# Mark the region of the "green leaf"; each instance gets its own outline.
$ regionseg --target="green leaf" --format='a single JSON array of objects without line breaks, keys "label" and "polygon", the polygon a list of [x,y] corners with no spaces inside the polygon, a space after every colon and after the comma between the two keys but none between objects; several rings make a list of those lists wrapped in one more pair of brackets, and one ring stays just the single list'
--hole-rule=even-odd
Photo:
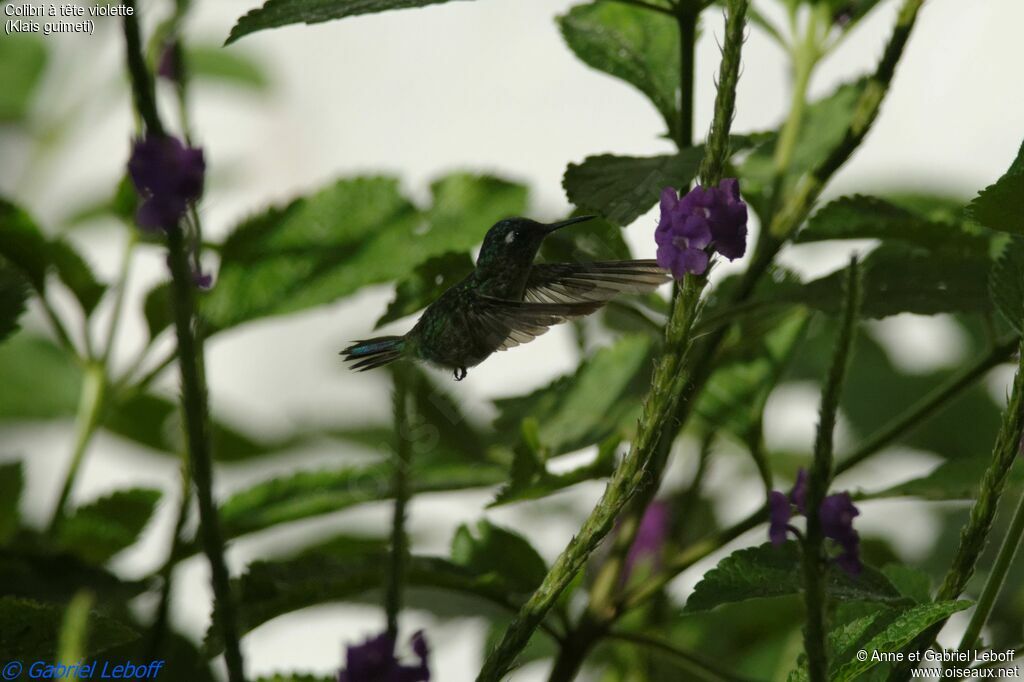
[{"label": "green leaf", "polygon": [[156,489],[133,488],[116,492],[77,508],[60,524],[57,539],[58,545],[92,563],[101,564],[136,542],[152,516],[161,496],[161,491]]},{"label": "green leaf", "polygon": [[899,591],[903,595],[918,603],[931,603],[931,578],[924,572],[906,565],[895,563],[891,563],[882,567],[882,572]]},{"label": "green leaf", "polygon": [[442,292],[460,281],[474,270],[474,262],[468,253],[449,252],[439,256],[433,257],[417,266],[408,277],[397,284],[395,296],[382,316],[376,323],[377,328],[388,323],[419,311],[435,300]]},{"label": "green leaf", "polygon": [[703,152],[703,147],[690,147],[677,154],[648,157],[617,156],[608,154],[588,157],[580,164],[569,164],[563,178],[563,186],[570,201],[584,211],[595,211],[614,224],[625,226],[631,224],[658,202],[661,190],[669,186],[679,188],[687,187],[696,174]]},{"label": "green leaf", "polygon": [[[989,312],[988,279],[991,264],[987,255],[968,251],[947,251],[934,253],[897,244],[883,243],[863,260],[864,283],[863,318],[881,318],[902,313],[913,313],[927,315],[955,312]],[[841,270],[803,285],[785,283],[775,288],[774,300],[804,304],[830,314],[838,313],[842,299],[842,283],[845,270]]]},{"label": "green leaf", "polygon": [[432,185],[433,204],[427,212],[420,212],[399,194],[397,180],[386,178],[361,178],[340,181],[310,197],[295,200],[285,208],[273,209],[242,224],[228,237],[221,250],[221,266],[217,285],[202,301],[203,315],[218,330],[262,317],[297,312],[350,295],[364,286],[399,279],[429,258],[450,251],[467,250],[480,241],[488,228],[499,219],[523,212],[527,193],[523,187],[494,177],[457,174],[443,178]]},{"label": "green leaf", "polygon": [[[389,462],[359,467],[347,467],[335,470],[307,471],[265,481],[233,495],[220,507],[221,521],[225,536],[230,538],[264,529],[279,524],[342,510],[361,503],[391,499],[392,468]],[[505,472],[496,467],[483,464],[419,464],[414,462],[410,475],[412,494],[419,494],[491,486],[504,480]]]},{"label": "green leaf", "polygon": [[[589,262],[607,260],[628,260],[633,258],[631,252],[623,237],[623,231],[616,225],[608,221],[596,217],[565,230],[559,230],[547,236],[542,243],[539,256],[541,260],[549,262]],[[582,215],[582,211],[574,211],[571,217]]]},{"label": "green leaf", "polygon": [[[582,482],[610,476],[614,468],[616,451],[622,439],[614,434],[599,446],[597,457],[589,464],[582,465],[569,471],[553,474],[548,471],[545,464],[528,455],[529,450],[523,443],[516,447],[509,481],[497,494],[488,507],[495,507],[510,503],[543,498]],[[532,422],[532,417],[524,421],[524,425]]]},{"label": "green leaf", "polygon": [[95,594],[99,603],[110,604],[120,603],[140,594],[147,586],[144,582],[124,581],[101,567],[87,563],[75,555],[42,546],[48,541],[23,530],[12,545],[0,551],[0,580],[5,594],[48,602],[65,603],[81,590],[85,589]]},{"label": "green leaf", "polygon": [[[856,643],[856,650],[887,652],[899,651],[930,626],[971,605],[969,601],[947,601],[916,605],[899,614],[880,631],[876,632],[869,628],[879,616],[867,616],[871,620],[865,624],[857,623],[850,628],[861,629],[872,634],[865,641]],[[860,675],[876,665],[879,661],[872,661],[870,655],[866,661],[861,661],[854,655],[847,662],[834,666],[834,671],[829,678],[835,682],[843,682],[860,679]]]},{"label": "green leaf", "polygon": [[48,58],[46,42],[40,37],[21,34],[7,34],[0,43],[0,82],[3,86],[0,90],[0,122],[18,122],[26,117],[34,95],[42,78]]},{"label": "green leaf", "polygon": [[449,1],[447,0],[267,0],[262,7],[251,11],[241,17],[232,29],[225,44],[229,44],[244,36],[257,31],[299,23],[312,24],[359,15],[381,12],[391,10],[422,7]]},{"label": "green leaf", "polygon": [[1024,143],[1022,143],[1020,150],[1006,173],[993,184],[981,191],[968,207],[968,215],[981,224],[991,229],[1020,235],[1024,233]]},{"label": "green leaf", "polygon": [[663,117],[670,136],[674,137],[679,126],[678,100],[679,76],[679,29],[672,17],[640,8],[612,2],[596,2],[576,6],[558,19],[564,37],[569,46],[584,63],[634,86],[647,96]]},{"label": "green leaf", "polygon": [[74,415],[77,409],[82,380],[81,370],[65,352],[48,340],[22,331],[0,346],[0,386],[5,387],[0,393],[0,422],[9,420],[46,419]]},{"label": "green leaf", "polygon": [[269,80],[263,66],[255,57],[238,50],[228,50],[216,45],[190,45],[186,48],[184,57],[188,75],[193,78],[213,81],[230,85],[234,85],[258,91],[266,90],[269,84]]},{"label": "green leaf", "polygon": [[574,451],[600,441],[615,433],[625,433],[634,428],[639,407],[638,401],[649,381],[649,363],[653,344],[647,336],[632,335],[621,338],[613,345],[601,349],[582,363],[574,374],[561,377],[550,384],[525,396],[495,400],[499,413],[496,423],[497,430],[518,434],[522,420],[533,418],[540,424],[539,435],[540,443],[554,455]]},{"label": "green leaf", "polygon": [[809,317],[804,308],[790,312],[766,333],[746,336],[744,342],[756,344],[756,349],[745,357],[735,358],[731,362],[721,361],[697,402],[696,411],[710,432],[722,430],[732,434],[745,443],[760,437],[760,426],[765,404],[803,336]]},{"label": "green leaf", "polygon": [[7,337],[19,328],[18,321],[25,310],[28,297],[28,283],[19,271],[10,266],[4,259],[0,258],[0,342],[4,341]]},{"label": "green leaf", "polygon": [[[878,499],[896,497],[914,497],[927,500],[941,501],[950,500],[972,500],[977,497],[981,479],[990,462],[988,455],[952,459],[942,463],[925,476],[911,479],[876,492],[861,493],[857,496],[861,499]],[[1022,473],[1020,469],[1015,467],[1012,475],[1019,480]]]},{"label": "green leaf", "polygon": [[[64,616],[64,606],[45,604],[26,599],[5,596],[0,598],[0,639],[3,643],[5,657],[11,659],[52,661],[57,649],[58,636]],[[95,611],[89,614],[87,654],[91,656],[137,639],[139,635],[131,627]]]},{"label": "green leaf", "polygon": [[23,466],[21,460],[0,464],[0,546],[7,544],[19,527],[20,521],[20,515],[19,508],[24,482]]},{"label": "green leaf", "polygon": [[476,534],[466,525],[460,525],[453,538],[451,553],[453,562],[466,568],[476,575],[496,575],[514,591],[529,595],[541,584],[547,572],[547,565],[527,539],[517,533],[493,524],[482,519],[475,528]]},{"label": "green leaf", "polygon": [[[486,445],[484,437],[477,425],[466,416],[451,395],[422,370],[415,368],[416,377],[413,395],[415,410],[410,416],[412,422],[409,435],[413,442],[413,456],[419,464],[442,463],[465,463],[484,464]],[[389,445],[393,444],[395,436],[391,434],[385,442]]]},{"label": "green leaf", "polygon": [[1004,319],[1019,333],[1024,333],[1024,238],[1014,236],[1005,247],[1001,255],[993,267],[989,281],[989,294],[995,307]]},{"label": "green leaf", "polygon": [[[796,543],[788,542],[779,548],[768,544],[736,551],[720,561],[716,567],[705,574],[686,603],[685,610],[689,612],[712,609],[723,604],[757,598],[776,597],[797,594],[802,591],[802,573],[799,549]],[[834,566],[830,566],[827,575],[827,592],[832,599],[897,603],[905,599],[882,573],[866,565],[860,575],[854,578]]]},{"label": "green leaf", "polygon": [[0,199],[0,254],[21,271],[37,291],[45,293],[47,272],[52,269],[76,297],[86,314],[91,314],[105,291],[105,286],[98,282],[89,266],[67,241],[60,238],[51,239],[44,235],[31,217],[23,210],[4,199]]},{"label": "green leaf", "polygon": [[170,288],[168,282],[161,282],[149,290],[144,298],[143,310],[150,338],[153,339],[173,324],[173,312],[171,307]]},{"label": "green leaf", "polygon": [[[352,600],[367,592],[381,588],[385,579],[380,567],[386,556],[355,556],[325,548],[316,548],[294,558],[275,562],[261,561],[250,565],[246,573],[234,582],[239,605],[239,630],[244,634],[280,615],[323,603]],[[471,569],[445,559],[413,555],[407,559],[405,581],[406,588],[425,588],[469,596],[508,609],[514,609],[520,603],[512,590],[494,573],[478,574]],[[207,632],[206,649],[212,656],[222,649],[219,629],[212,628]],[[480,615],[474,609],[465,615]],[[451,604],[446,601],[443,605],[450,610]]]},{"label": "green leaf", "polygon": [[855,195],[832,201],[814,214],[806,227],[796,235],[795,242],[802,243],[841,239],[878,239],[902,241],[931,250],[969,250],[980,253],[987,253],[989,239],[983,235],[970,233],[959,223],[932,219],[891,202],[873,196]]}]

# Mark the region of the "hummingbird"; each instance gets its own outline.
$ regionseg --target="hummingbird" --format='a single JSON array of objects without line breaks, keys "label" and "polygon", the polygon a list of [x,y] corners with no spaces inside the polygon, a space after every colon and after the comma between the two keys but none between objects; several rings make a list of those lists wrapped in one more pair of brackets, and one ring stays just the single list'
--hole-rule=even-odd
[{"label": "hummingbird", "polygon": [[669,273],[657,265],[655,260],[627,260],[572,263],[533,263],[543,240],[557,230],[594,218],[589,215],[545,225],[522,217],[500,220],[489,229],[483,241],[473,272],[446,290],[426,308],[413,328],[403,336],[384,336],[358,341],[341,352],[346,361],[353,361],[352,370],[363,371],[380,367],[401,358],[410,358],[452,370],[456,381],[464,379],[469,368],[477,365],[496,352],[529,342],[557,324],[593,313],[619,294],[651,292],[670,279]]}]

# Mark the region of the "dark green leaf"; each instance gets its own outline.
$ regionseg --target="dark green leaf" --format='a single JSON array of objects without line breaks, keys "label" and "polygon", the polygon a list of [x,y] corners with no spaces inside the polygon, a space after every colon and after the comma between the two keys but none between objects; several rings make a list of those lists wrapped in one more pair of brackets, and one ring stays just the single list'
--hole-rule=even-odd
[{"label": "dark green leaf", "polygon": [[[566,472],[555,474],[550,473],[543,462],[539,462],[527,455],[528,449],[523,443],[516,447],[509,481],[498,493],[489,508],[516,502],[543,498],[582,482],[610,476],[614,468],[616,450],[620,442],[620,437],[613,435],[600,445],[597,456],[592,463],[580,466]],[[532,422],[529,418],[523,424]]]},{"label": "dark green leaf", "polygon": [[0,342],[4,341],[9,335],[18,329],[18,320],[24,312],[28,298],[28,283],[21,273],[7,263],[4,259],[0,257]]},{"label": "dark green leaf", "polygon": [[161,496],[161,490],[135,488],[115,492],[88,504],[77,508],[60,524],[57,539],[58,545],[92,563],[101,564],[136,542],[152,516]]},{"label": "dark green leaf", "polygon": [[243,87],[259,91],[265,90],[270,82],[263,67],[254,57],[237,50],[227,50],[223,47],[214,45],[188,45],[184,57],[188,75],[194,78]]},{"label": "dark green leaf", "polygon": [[614,2],[597,2],[576,6],[558,19],[564,38],[570,47],[582,61],[592,67],[629,83],[646,95],[662,115],[670,135],[674,137],[680,123],[678,110],[679,66],[679,29],[672,17],[644,9]]},{"label": "dark green leaf", "polygon": [[677,154],[648,157],[617,156],[608,154],[588,157],[580,164],[569,164],[563,179],[563,186],[570,201],[584,211],[595,211],[613,223],[622,226],[632,223],[658,202],[661,190],[666,187],[686,188],[695,175],[703,154],[701,147],[691,147]]},{"label": "dark green leaf", "polygon": [[989,282],[989,294],[994,305],[1005,320],[1019,333],[1024,333],[1024,238],[1014,236],[1005,247],[1002,254],[993,267]]},{"label": "dark green leaf", "polygon": [[[58,636],[64,616],[64,609],[61,605],[45,604],[26,599],[5,596],[0,598],[0,642],[3,642],[4,656],[10,659],[53,661],[57,650]],[[138,634],[130,627],[105,615],[93,612],[88,619],[88,655],[94,655],[138,638]]]},{"label": "dark green leaf", "polygon": [[143,310],[150,338],[155,338],[164,330],[171,326],[173,322],[173,312],[171,306],[170,290],[168,282],[162,282],[151,288],[144,298]]},{"label": "dark green leaf", "polygon": [[[688,612],[712,609],[723,604],[757,598],[775,597],[796,594],[802,591],[802,574],[799,548],[793,541],[779,547],[767,544],[737,551],[720,561],[716,567],[704,575],[685,605]],[[833,599],[897,603],[905,599],[886,577],[873,568],[866,566],[858,577],[852,577],[832,564],[827,573],[827,592]]]},{"label": "dark green leaf", "polygon": [[[576,225],[569,229],[556,231],[545,238],[540,251],[540,259],[549,262],[589,262],[605,260],[628,260],[632,258],[631,252],[623,237],[623,231],[617,226],[600,218],[595,218]],[[571,217],[582,215],[581,211],[575,211]]]},{"label": "dark green leaf", "polygon": [[48,340],[22,332],[0,346],[0,401],[0,421],[28,419],[46,419],[74,415],[77,409],[82,380],[81,370],[63,350]]},{"label": "dark green leaf", "polygon": [[[902,313],[913,313],[927,315],[954,312],[987,312],[990,308],[988,293],[988,277],[991,264],[986,254],[968,251],[932,253],[924,250],[886,243],[870,253],[863,261],[864,294],[862,316],[869,318],[881,318]],[[837,314],[841,306],[844,269],[803,285],[788,283],[777,287],[773,296],[775,300],[804,304],[831,314]]]},{"label": "dark green leaf", "polygon": [[499,219],[521,213],[525,207],[525,188],[493,177],[458,174],[443,178],[432,185],[433,205],[424,215],[399,195],[397,181],[387,178],[363,178],[342,181],[310,197],[296,200],[283,209],[273,209],[244,223],[231,234],[221,249],[221,267],[216,287],[203,300],[203,313],[217,330],[262,317],[300,311],[350,295],[362,287],[398,279],[429,258],[446,252],[466,250],[479,242],[488,228]]},{"label": "dark green leaf", "polygon": [[931,601],[931,579],[926,573],[906,565],[895,563],[882,566],[882,572],[899,591],[903,595],[918,603],[927,603]]},{"label": "dark green leaf", "polygon": [[299,23],[313,24],[353,16],[398,9],[415,8],[446,2],[449,0],[267,0],[262,7],[251,11],[240,18],[232,29],[226,43],[229,44],[244,36],[257,31]]},{"label": "dark green leaf", "polygon": [[460,526],[453,537],[451,553],[452,561],[478,576],[496,575],[514,591],[529,595],[540,585],[547,572],[547,565],[527,539],[518,534],[482,519],[475,528],[476,536],[467,524]]},{"label": "dark green leaf", "polygon": [[468,253],[449,252],[439,256],[433,257],[417,266],[408,277],[398,283],[395,295],[384,314],[376,323],[376,327],[412,314],[424,308],[447,289],[460,281],[474,270],[474,262]]},{"label": "dark green leaf", "polygon": [[639,408],[638,400],[649,380],[649,361],[653,345],[647,337],[635,335],[621,338],[614,345],[601,349],[582,363],[574,374],[564,376],[528,395],[494,401],[500,413],[496,423],[497,430],[518,434],[522,420],[533,417],[540,424],[539,435],[540,443],[553,455],[573,451],[603,440],[612,434],[629,432],[634,427]]},{"label": "dark green leaf", "polygon": [[40,292],[45,292],[47,272],[52,269],[76,297],[87,314],[91,313],[105,291],[105,287],[97,281],[91,269],[67,241],[59,238],[51,239],[45,236],[33,220],[24,210],[0,198],[0,255],[6,258],[25,275],[34,288]]},{"label": "dark green leaf", "polygon": [[0,545],[5,545],[18,529],[20,522],[20,514],[19,509],[24,482],[24,478],[22,462],[14,461],[0,464]]},{"label": "dark green leaf", "polygon": [[[858,650],[885,652],[897,652],[932,625],[972,605],[967,601],[947,601],[916,605],[901,613],[878,632],[868,626],[874,622],[877,617],[865,617],[871,619],[866,625],[856,622],[847,628],[871,632],[871,636],[864,641],[855,643]],[[854,655],[843,663],[839,658],[829,679],[839,682],[861,679],[861,675],[878,663],[869,656],[866,661],[861,661]],[[843,639],[856,639],[851,637]]]},{"label": "dark green leaf", "polygon": [[[483,463],[486,449],[484,438],[476,424],[467,417],[449,393],[443,389],[425,372],[415,368],[416,378],[413,394],[415,410],[410,416],[411,422],[408,437],[412,440],[413,456],[421,464],[450,462],[455,463]],[[395,436],[391,434],[385,443],[393,445]]]},{"label": "dark green leaf", "polygon": [[968,207],[968,213],[976,221],[988,228],[1020,235],[1024,233],[1024,143],[1023,143],[1008,171],[993,184],[981,191]]},{"label": "dark green leaf", "polygon": [[[333,470],[299,472],[290,476],[262,482],[230,497],[221,507],[221,520],[226,538],[234,537],[264,529],[279,524],[337,511],[365,502],[391,499],[392,466],[386,463],[359,467],[349,467]],[[410,476],[414,494],[491,486],[504,479],[505,472],[496,467],[483,464],[428,464],[418,466],[414,463]]]},{"label": "dark green leaf", "polygon": [[988,249],[988,237],[968,232],[960,224],[932,219],[880,198],[860,195],[839,198],[814,213],[806,227],[796,235],[795,242],[800,243],[839,239],[879,239],[901,241],[932,250],[968,250],[984,254]]},{"label": "dark green leaf", "polygon": [[136,596],[147,586],[143,583],[122,580],[103,568],[83,562],[79,557],[68,553],[39,548],[46,540],[22,532],[9,549],[0,549],[0,582],[5,594],[48,602],[65,603],[80,590],[85,589],[95,594],[99,603],[112,604],[119,603]]},{"label": "dark green leaf", "polygon": [[42,37],[22,34],[7,34],[0,43],[0,82],[3,86],[0,90],[0,122],[18,122],[25,118],[44,71],[48,57],[46,43]]}]

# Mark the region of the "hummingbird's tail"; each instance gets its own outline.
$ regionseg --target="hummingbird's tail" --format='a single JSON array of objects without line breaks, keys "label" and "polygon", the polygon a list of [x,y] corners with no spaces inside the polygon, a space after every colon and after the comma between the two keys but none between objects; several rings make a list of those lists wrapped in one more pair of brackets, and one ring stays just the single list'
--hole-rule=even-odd
[{"label": "hummingbird's tail", "polygon": [[346,361],[357,361],[349,368],[355,371],[364,371],[385,365],[401,357],[406,342],[403,336],[383,336],[356,342],[339,353],[344,356]]}]

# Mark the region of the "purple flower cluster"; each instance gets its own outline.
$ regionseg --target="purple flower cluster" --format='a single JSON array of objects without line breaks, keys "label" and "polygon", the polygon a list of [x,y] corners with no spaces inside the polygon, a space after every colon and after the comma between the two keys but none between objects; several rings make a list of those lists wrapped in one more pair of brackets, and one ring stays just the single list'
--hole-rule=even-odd
[{"label": "purple flower cluster", "polygon": [[190,204],[199,198],[203,191],[205,163],[202,149],[188,147],[173,136],[148,136],[134,143],[131,157],[128,163],[128,171],[136,188],[143,200],[138,209],[136,219],[141,228],[152,231],[176,229]]},{"label": "purple flower cluster", "polygon": [[337,682],[427,682],[431,679],[428,664],[428,645],[421,630],[411,637],[410,644],[412,650],[419,659],[418,665],[403,665],[395,655],[395,639],[387,633],[372,637],[362,644],[348,647],[346,654],[346,667],[338,673]]},{"label": "purple flower cluster", "polygon": [[[860,514],[846,491],[827,496],[822,502],[818,511],[823,535],[837,543],[843,550],[835,559],[838,566],[852,576],[860,573],[862,566],[859,553],[859,535],[853,527],[853,519]],[[778,491],[772,491],[769,496],[768,504],[769,512],[769,539],[776,547],[786,541],[793,506],[806,517],[807,473],[801,468],[793,488],[788,496]]]},{"label": "purple flower cluster", "polygon": [[632,545],[627,553],[622,578],[624,583],[628,581],[635,568],[641,561],[649,559],[655,569],[659,568],[663,548],[670,532],[670,507],[667,502],[656,500],[650,503],[642,518]]},{"label": "purple flower cluster", "polygon": [[726,177],[715,187],[696,186],[680,199],[675,188],[667,187],[662,190],[660,204],[661,216],[655,233],[658,265],[671,271],[676,280],[681,279],[688,273],[702,275],[707,269],[710,255],[708,247],[731,260],[742,257],[746,250],[748,212],[746,204],[741,200],[738,179]]}]

